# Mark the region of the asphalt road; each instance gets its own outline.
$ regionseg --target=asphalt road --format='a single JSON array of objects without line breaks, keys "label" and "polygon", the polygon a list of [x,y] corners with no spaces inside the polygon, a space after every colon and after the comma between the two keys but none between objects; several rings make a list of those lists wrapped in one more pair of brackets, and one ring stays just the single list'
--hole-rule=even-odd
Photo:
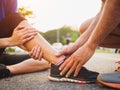
[{"label": "asphalt road", "polygon": [[[59,82],[53,82],[49,81],[47,77],[49,74],[49,70],[47,70],[45,71],[32,73],[19,75],[14,76],[9,78],[1,79],[0,82],[0,90],[114,90],[116,89],[112,89],[101,85],[97,83],[91,84],[79,84],[75,83]],[[106,54],[98,53],[94,55],[91,59],[85,66],[86,67],[91,70],[96,71],[98,71],[100,73],[105,73],[109,72],[114,71],[117,66],[118,66],[115,62],[119,60],[120,60],[120,55],[116,54]]]}]

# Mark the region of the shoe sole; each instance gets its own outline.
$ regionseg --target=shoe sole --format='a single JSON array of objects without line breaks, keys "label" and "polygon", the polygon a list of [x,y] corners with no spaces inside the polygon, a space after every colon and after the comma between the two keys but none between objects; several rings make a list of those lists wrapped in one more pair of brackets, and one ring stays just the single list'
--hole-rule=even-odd
[{"label": "shoe sole", "polygon": [[104,82],[98,78],[97,77],[97,81],[101,84],[112,88],[120,89],[120,84],[111,83],[105,82]]},{"label": "shoe sole", "polygon": [[49,76],[48,75],[48,79],[51,81],[62,82],[69,82],[73,83],[86,84],[95,83],[97,81],[84,81],[76,80],[68,78],[63,77],[65,78],[60,78]]}]

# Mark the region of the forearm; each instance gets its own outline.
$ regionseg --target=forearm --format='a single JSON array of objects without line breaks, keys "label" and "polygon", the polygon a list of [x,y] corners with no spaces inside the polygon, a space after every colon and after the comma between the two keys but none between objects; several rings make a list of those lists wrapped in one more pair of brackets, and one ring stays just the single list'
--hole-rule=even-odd
[{"label": "forearm", "polygon": [[118,0],[107,0],[103,9],[101,13],[101,16],[97,24],[92,33],[92,34],[87,42],[87,43],[89,46],[89,47],[94,49],[108,36],[114,29],[119,23],[120,21],[120,10],[119,12],[120,8],[120,1]]},{"label": "forearm", "polygon": [[11,41],[10,43],[10,38],[0,38],[0,42],[3,42],[0,44],[0,48],[3,48],[12,46]]},{"label": "forearm", "polygon": [[12,44],[11,39],[12,38],[10,38],[13,32],[13,31],[15,28],[20,22],[25,20],[26,19],[19,14],[17,13],[13,13],[9,15],[4,18],[5,19],[0,20],[0,30],[1,28],[0,37],[0,42],[3,42],[0,44],[0,48],[11,46],[14,46],[14,44]]},{"label": "forearm", "polygon": [[86,31],[85,29],[85,31],[76,41],[74,45],[76,46],[73,46],[79,48],[80,47],[86,43],[90,36],[98,21],[101,14],[101,10],[93,19],[87,29]]}]

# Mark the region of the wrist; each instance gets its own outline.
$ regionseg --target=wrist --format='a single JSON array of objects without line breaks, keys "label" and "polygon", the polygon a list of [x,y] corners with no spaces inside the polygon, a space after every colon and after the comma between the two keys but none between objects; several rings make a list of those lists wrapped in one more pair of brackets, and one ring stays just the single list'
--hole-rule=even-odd
[{"label": "wrist", "polygon": [[14,46],[15,46],[13,42],[12,43],[12,38],[10,37],[6,39],[6,43],[7,47]]},{"label": "wrist", "polygon": [[95,50],[96,49],[98,45],[92,42],[86,42],[86,44],[84,44],[92,50]]}]

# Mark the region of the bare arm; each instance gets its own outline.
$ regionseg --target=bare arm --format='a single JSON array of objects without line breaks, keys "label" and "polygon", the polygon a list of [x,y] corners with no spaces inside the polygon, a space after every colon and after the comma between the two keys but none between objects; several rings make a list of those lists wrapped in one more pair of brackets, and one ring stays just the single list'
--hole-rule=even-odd
[{"label": "bare arm", "polygon": [[[96,25],[93,29],[93,31],[90,36],[90,37],[84,45],[78,49],[63,63],[60,68],[61,68],[62,72],[61,71],[61,75],[64,75],[67,71],[66,77],[70,76],[70,74],[74,72],[74,75],[77,76],[79,71],[82,66],[83,65],[91,58],[94,53],[96,48],[104,39],[109,33],[113,31],[116,26],[120,23],[120,1],[118,0],[106,0],[105,5],[103,8],[103,10],[101,12],[101,16],[100,16],[98,21]],[[81,41],[83,39],[82,37]]]},{"label": "bare arm", "polygon": [[96,48],[96,46],[98,46],[105,38],[109,33],[113,31],[116,26],[120,23],[120,1],[118,0],[107,0],[105,4],[104,8],[101,14],[101,16],[95,28],[94,29],[94,30],[87,43],[90,47],[91,48]]},{"label": "bare arm", "polygon": [[77,49],[86,43],[90,36],[98,21],[101,13],[99,13],[99,14],[95,16],[95,17],[92,21],[90,25],[84,33],[78,38],[74,44],[75,46],[73,47],[77,47]]},{"label": "bare arm", "polygon": [[[87,26],[85,26],[86,28],[83,29],[86,29],[84,30],[85,32],[81,34],[81,36],[75,42],[73,45],[70,45],[63,50],[57,53],[56,56],[61,56],[61,55],[70,55],[75,52],[79,48],[84,45],[87,41],[88,40],[93,30],[93,31],[96,25],[97,25],[97,22],[99,21],[99,18],[100,18],[101,12],[104,6],[104,3],[102,4],[101,8],[98,14],[89,21],[89,22],[86,22],[83,24],[83,27],[84,27],[84,25],[86,25],[87,24]],[[88,24],[89,23],[89,25]]]},{"label": "bare arm", "polygon": [[11,46],[10,41],[10,39],[8,38],[0,38],[0,42],[3,42],[0,44],[0,48],[3,48]]}]

